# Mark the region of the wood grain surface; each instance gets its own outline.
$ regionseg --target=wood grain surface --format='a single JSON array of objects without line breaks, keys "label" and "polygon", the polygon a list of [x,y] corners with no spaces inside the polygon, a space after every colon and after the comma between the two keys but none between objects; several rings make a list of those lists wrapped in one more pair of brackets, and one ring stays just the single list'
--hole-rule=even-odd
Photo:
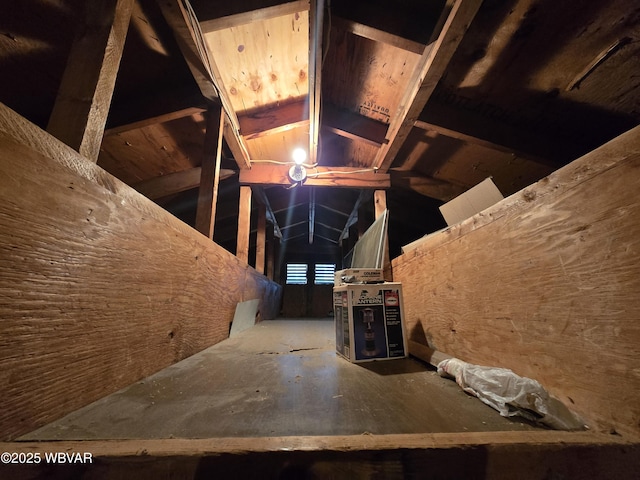
[{"label": "wood grain surface", "polygon": [[519,374],[537,379],[553,394],[584,417],[593,428],[634,435],[639,433],[640,410],[635,399],[640,388],[639,317],[640,267],[637,260],[640,249],[640,201],[637,188],[640,178],[640,128],[632,130],[531,186],[467,220],[417,242],[393,263],[394,280],[403,282],[409,331],[413,340],[469,362],[510,368]]},{"label": "wood grain surface", "polygon": [[269,314],[274,309],[265,302],[276,300],[279,287],[241,261],[44,132],[23,120],[4,106],[0,111],[0,332],[1,439],[13,438],[195,353],[227,337],[237,302],[255,298],[265,298],[261,310]]}]

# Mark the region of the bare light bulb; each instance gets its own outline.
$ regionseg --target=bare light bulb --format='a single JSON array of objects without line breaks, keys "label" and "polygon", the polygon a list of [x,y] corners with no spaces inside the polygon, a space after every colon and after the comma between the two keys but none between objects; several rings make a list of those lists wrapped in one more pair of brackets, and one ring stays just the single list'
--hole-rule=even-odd
[{"label": "bare light bulb", "polygon": [[306,158],[306,151],[302,148],[298,147],[293,151],[292,156],[293,159],[296,164],[297,165],[301,165],[305,162]]}]

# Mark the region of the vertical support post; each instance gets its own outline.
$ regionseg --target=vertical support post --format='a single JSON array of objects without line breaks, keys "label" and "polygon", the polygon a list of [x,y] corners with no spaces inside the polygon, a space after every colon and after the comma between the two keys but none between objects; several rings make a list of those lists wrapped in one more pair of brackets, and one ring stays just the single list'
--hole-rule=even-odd
[{"label": "vertical support post", "polygon": [[259,273],[264,274],[265,270],[266,237],[266,206],[258,202],[257,236],[256,243],[256,253],[255,268]]},{"label": "vertical support post", "polygon": [[220,106],[211,104],[207,113],[207,120],[199,191],[196,215],[195,228],[209,238],[213,239],[220,174],[224,120],[224,112]]},{"label": "vertical support post", "polygon": [[[386,191],[382,190],[376,190],[374,193],[374,204],[375,216],[376,220],[380,215],[382,215],[387,208]],[[389,247],[389,243],[388,232],[385,239],[385,246],[383,266],[384,271],[383,273],[385,280],[390,281],[392,280],[391,264],[390,259]]]},{"label": "vertical support post", "polygon": [[134,0],[89,0],[85,5],[85,16],[77,31],[49,122],[46,130],[91,161],[97,163],[107,118],[126,37]]},{"label": "vertical support post", "polygon": [[274,233],[274,228],[270,227],[266,229],[267,238],[266,239],[267,252],[266,250],[266,275],[270,280],[274,281],[275,265],[275,258],[276,250],[275,245],[276,241],[276,237]]},{"label": "vertical support post", "polygon": [[252,194],[251,187],[242,185],[240,188],[239,211],[238,216],[238,226],[237,241],[236,256],[243,262],[248,263],[249,251],[250,230],[251,210],[251,200]]}]

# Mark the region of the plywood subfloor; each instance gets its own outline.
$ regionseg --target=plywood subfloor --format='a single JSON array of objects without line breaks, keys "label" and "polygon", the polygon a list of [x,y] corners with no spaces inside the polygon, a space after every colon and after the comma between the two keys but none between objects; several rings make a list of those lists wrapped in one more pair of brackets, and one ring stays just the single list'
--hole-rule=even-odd
[{"label": "plywood subfloor", "polygon": [[430,368],[412,358],[353,365],[337,356],[334,349],[334,329],[332,320],[273,320],[263,322],[197,354],[25,436],[20,440],[161,438],[188,438],[317,435],[342,435],[521,430],[533,429],[529,425],[500,417],[494,410],[464,393],[453,381],[441,378]]}]

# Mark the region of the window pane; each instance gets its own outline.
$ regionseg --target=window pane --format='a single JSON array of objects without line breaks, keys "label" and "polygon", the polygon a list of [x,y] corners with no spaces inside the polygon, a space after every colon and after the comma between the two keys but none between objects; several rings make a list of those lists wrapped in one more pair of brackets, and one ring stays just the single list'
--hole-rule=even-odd
[{"label": "window pane", "polygon": [[287,284],[307,284],[307,269],[309,267],[305,264],[287,264],[286,281]]},{"label": "window pane", "polygon": [[315,275],[314,284],[333,284],[334,282],[335,264],[315,264]]}]

